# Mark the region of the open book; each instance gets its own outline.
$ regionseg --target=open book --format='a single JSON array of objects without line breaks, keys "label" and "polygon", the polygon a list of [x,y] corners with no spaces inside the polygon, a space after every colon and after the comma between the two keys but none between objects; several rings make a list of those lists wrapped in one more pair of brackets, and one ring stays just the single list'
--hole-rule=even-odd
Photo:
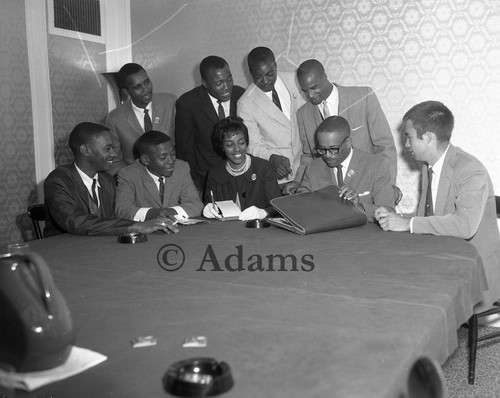
[{"label": "open book", "polygon": [[224,201],[216,201],[215,203],[221,211],[222,215],[222,220],[224,221],[239,220],[239,215],[241,214],[241,210],[240,209],[233,200],[226,200]]},{"label": "open book", "polygon": [[317,191],[295,195],[276,198],[271,200],[271,204],[284,218],[268,218],[269,223],[277,227],[283,228],[298,234],[308,234],[352,227],[363,225],[367,222],[367,218],[364,212],[350,201],[338,197],[338,187],[334,185],[330,185]]}]

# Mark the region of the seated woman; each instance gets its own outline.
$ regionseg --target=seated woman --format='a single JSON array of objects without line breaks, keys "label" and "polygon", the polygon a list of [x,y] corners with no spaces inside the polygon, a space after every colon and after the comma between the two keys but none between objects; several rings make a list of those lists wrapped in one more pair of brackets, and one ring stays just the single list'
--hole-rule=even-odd
[{"label": "seated woman", "polygon": [[273,215],[277,213],[270,204],[270,200],[281,195],[275,174],[267,160],[247,154],[246,152],[249,142],[248,130],[240,117],[229,117],[222,120],[216,125],[212,138],[214,150],[227,160],[222,164],[208,171],[205,202],[208,202],[203,211],[204,216],[210,218],[222,218],[211,202],[213,197],[216,201],[232,200],[241,208],[240,220],[263,219],[269,215]]}]

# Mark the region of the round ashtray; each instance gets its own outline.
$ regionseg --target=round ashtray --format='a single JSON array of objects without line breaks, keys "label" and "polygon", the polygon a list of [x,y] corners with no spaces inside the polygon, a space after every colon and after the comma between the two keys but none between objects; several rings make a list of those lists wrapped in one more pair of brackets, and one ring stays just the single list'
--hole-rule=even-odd
[{"label": "round ashtray", "polygon": [[250,220],[246,222],[246,227],[249,228],[266,228],[270,226],[270,224],[269,222],[265,220],[260,220],[256,219],[254,220]]},{"label": "round ashtray", "polygon": [[210,397],[219,395],[228,391],[233,387],[234,383],[229,365],[223,361],[219,362],[212,358],[193,358],[177,362],[170,366],[162,379],[164,388],[169,393],[181,397]]},{"label": "round ashtray", "polygon": [[128,233],[120,234],[118,237],[118,242],[121,243],[132,243],[130,244],[141,243],[147,241],[147,237],[145,234],[133,232],[134,233]]}]

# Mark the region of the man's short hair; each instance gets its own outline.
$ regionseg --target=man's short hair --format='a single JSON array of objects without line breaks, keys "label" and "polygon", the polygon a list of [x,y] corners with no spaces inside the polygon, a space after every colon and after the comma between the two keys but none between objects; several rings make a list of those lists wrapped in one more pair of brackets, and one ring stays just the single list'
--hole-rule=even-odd
[{"label": "man's short hair", "polygon": [[200,64],[200,74],[202,79],[206,81],[209,70],[214,69],[221,69],[228,65],[226,61],[222,58],[218,56],[212,55],[203,59]]},{"label": "man's short hair", "polygon": [[452,113],[443,103],[436,101],[425,101],[414,106],[409,110],[406,113],[403,118],[403,122],[406,123],[406,121],[411,120],[417,134],[417,138],[421,138],[426,132],[433,132],[436,136],[439,143],[449,143],[454,125],[454,117]]},{"label": "man's short hair", "polygon": [[270,61],[275,61],[275,57],[274,54],[271,49],[270,49],[266,47],[256,47],[248,54],[247,61],[250,70],[251,68],[257,64],[261,62]]},{"label": "man's short hair", "polygon": [[249,141],[248,129],[244,123],[242,118],[235,116],[230,116],[221,120],[219,123],[215,125],[214,131],[212,136],[212,140],[214,151],[225,159],[226,157],[224,150],[224,138],[230,138],[239,133],[243,133],[247,145],[248,147]]},{"label": "man's short hair", "polygon": [[170,137],[166,134],[162,132],[154,130],[146,132],[139,137],[135,143],[135,147],[139,155],[144,155],[152,148],[163,143],[166,143],[171,141]]},{"label": "man's short hair", "polygon": [[120,88],[126,88],[127,80],[130,76],[137,73],[141,71],[145,71],[143,67],[140,65],[136,63],[128,63],[124,65],[123,65],[119,71],[117,76],[117,80]]},{"label": "man's short hair", "polygon": [[300,64],[297,70],[297,78],[299,79],[309,73],[313,70],[317,70],[320,73],[325,73],[325,70],[323,65],[318,60],[314,59],[309,59]]},{"label": "man's short hair", "polygon": [[351,129],[349,124],[347,120],[340,116],[330,116],[323,121],[317,128],[315,134],[315,144],[318,145],[318,140],[317,138],[318,134],[325,133],[336,132],[345,134],[346,137],[349,137],[351,133]]},{"label": "man's short hair", "polygon": [[74,156],[76,157],[79,151],[79,147],[82,145],[89,144],[104,132],[109,132],[108,128],[102,125],[90,122],[84,122],[77,124],[73,129],[70,134],[68,143],[71,150]]}]

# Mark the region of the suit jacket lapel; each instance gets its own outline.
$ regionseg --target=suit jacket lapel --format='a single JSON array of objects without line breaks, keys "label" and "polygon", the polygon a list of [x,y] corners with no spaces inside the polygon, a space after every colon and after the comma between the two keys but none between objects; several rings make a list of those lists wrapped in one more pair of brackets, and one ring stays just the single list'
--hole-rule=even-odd
[{"label": "suit jacket lapel", "polygon": [[[338,108],[339,114],[339,116],[341,116],[346,119],[349,120],[349,110],[351,106],[350,101],[347,100],[346,96],[348,95],[348,91],[344,90],[344,87],[335,84],[338,90],[339,110]],[[351,126],[351,129],[355,127],[356,126]]]},{"label": "suit jacket lapel", "polygon": [[213,123],[217,123],[219,122],[219,118],[217,113],[216,112],[208,93],[206,89],[202,86],[200,86],[200,110],[204,112],[209,118],[209,119],[213,121]]},{"label": "suit jacket lapel", "polygon": [[254,89],[253,96],[254,102],[263,112],[267,114],[272,118],[284,126],[290,129],[290,122],[284,114],[269,98],[266,94],[253,83],[251,84],[253,91]]},{"label": "suit jacket lapel", "polygon": [[132,107],[132,103],[129,99],[127,105],[126,103],[127,108],[126,117],[127,121],[131,127],[134,132],[139,136],[143,134],[143,129],[139,123]]},{"label": "suit jacket lapel", "polygon": [[74,183],[75,190],[81,202],[84,203],[88,211],[90,212],[90,208],[89,204],[90,196],[89,192],[78,172],[76,169],[74,162],[71,166],[70,170],[71,170],[72,179]]},{"label": "suit jacket lapel", "polygon": [[[142,166],[140,169],[142,174],[141,178],[143,182],[144,188],[149,192],[151,196],[160,207],[163,205],[160,200],[160,196],[159,193],[158,188],[155,181],[151,178],[151,176],[148,172],[146,167]],[[166,184],[166,180],[165,178],[165,182]]]},{"label": "suit jacket lapel", "polygon": [[451,178],[453,174],[453,166],[456,160],[456,150],[454,146],[450,144],[450,146],[444,160],[442,168],[438,187],[437,198],[432,198],[435,202],[435,207],[434,215],[444,215],[447,198],[451,183]]},{"label": "suit jacket lapel", "polygon": [[165,116],[166,108],[161,106],[159,106],[159,101],[157,96],[156,98],[154,94],[153,93],[152,104],[152,119],[153,129],[155,129],[154,125],[160,125]]},{"label": "suit jacket lapel", "polygon": [[348,184],[351,179],[354,175],[358,165],[360,157],[360,155],[358,151],[356,151],[354,147],[351,147],[353,152],[353,154],[350,161],[346,171],[345,170],[344,177],[344,184]]}]

